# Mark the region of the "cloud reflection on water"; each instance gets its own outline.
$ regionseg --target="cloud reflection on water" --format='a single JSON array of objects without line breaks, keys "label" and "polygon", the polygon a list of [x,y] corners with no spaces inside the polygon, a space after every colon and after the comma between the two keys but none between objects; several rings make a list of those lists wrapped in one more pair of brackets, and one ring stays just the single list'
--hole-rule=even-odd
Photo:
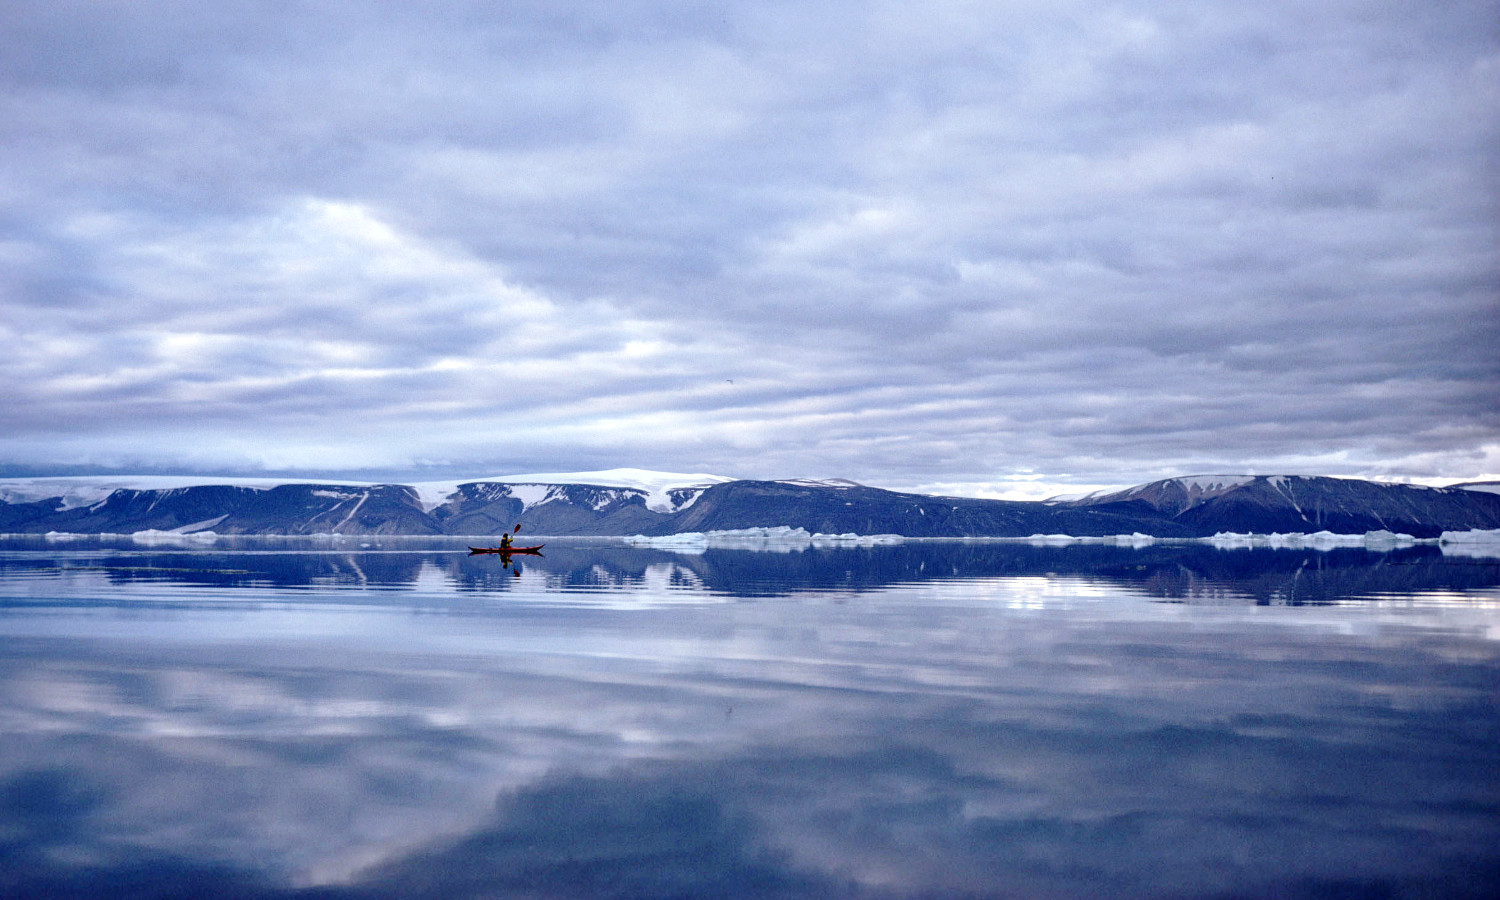
[{"label": "cloud reflection on water", "polygon": [[[972,576],[743,598],[734,603],[703,588],[655,586],[711,603],[548,605],[581,567],[559,558],[540,594],[512,588],[486,596],[455,578],[445,594],[426,554],[360,566],[395,581],[418,572],[419,597],[340,582],[259,606],[266,589],[240,584],[214,588],[232,603],[173,602],[174,583],[199,596],[190,577],[153,581],[161,602],[144,617],[118,595],[113,607],[13,604],[0,614],[0,893],[82,896],[139,887],[141,895],[384,897],[557,896],[1163,896],[1485,895],[1500,876],[1500,662],[1494,609],[1372,605],[1293,609],[1141,603],[1137,580],[1075,575]],[[593,579],[622,577],[606,555],[587,568]],[[283,586],[304,577],[289,563]]]}]

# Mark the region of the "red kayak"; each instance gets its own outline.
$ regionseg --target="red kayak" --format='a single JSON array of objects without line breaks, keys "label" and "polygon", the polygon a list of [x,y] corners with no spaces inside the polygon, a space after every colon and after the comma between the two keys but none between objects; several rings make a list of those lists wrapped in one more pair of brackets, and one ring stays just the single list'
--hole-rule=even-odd
[{"label": "red kayak", "polygon": [[505,547],[469,547],[470,555],[483,554],[499,554],[504,555],[523,554],[539,555],[544,544],[526,547],[517,546]]}]

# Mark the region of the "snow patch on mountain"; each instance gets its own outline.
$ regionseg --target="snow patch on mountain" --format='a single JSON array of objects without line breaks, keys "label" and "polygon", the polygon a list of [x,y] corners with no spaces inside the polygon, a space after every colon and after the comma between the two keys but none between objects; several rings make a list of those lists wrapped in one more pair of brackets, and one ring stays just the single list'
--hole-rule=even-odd
[{"label": "snow patch on mountain", "polygon": [[[1187,488],[1191,492],[1210,492],[1221,491],[1251,483],[1255,477],[1251,475],[1197,475],[1170,479]],[[1272,480],[1280,479],[1283,483],[1287,476],[1273,476]]]},{"label": "snow patch on mountain", "polygon": [[706,486],[736,480],[728,477],[699,473],[692,474],[663,472],[631,468],[617,468],[607,470],[567,473],[540,473],[490,477],[467,480],[509,483],[563,484],[579,484],[603,487],[633,488],[650,493],[677,488]]},{"label": "snow patch on mountain", "polygon": [[412,484],[425,511],[430,511],[446,503],[462,484],[477,483],[510,484],[513,496],[521,500],[527,509],[549,500],[546,489],[559,485],[584,485],[596,487],[634,490],[644,493],[647,508],[656,512],[671,513],[689,507],[708,486],[736,480],[730,477],[699,473],[673,473],[633,468],[617,468],[606,470],[565,473],[535,473],[468,478],[456,481],[425,482]]},{"label": "snow patch on mountain", "polygon": [[150,476],[67,476],[0,479],[0,499],[7,503],[24,503],[61,497],[63,509],[93,506],[103,501],[116,490],[161,491],[188,487],[211,486],[227,486],[266,490],[288,484],[312,484],[334,486],[367,487],[370,483],[334,480],[261,477],[187,476],[154,475]]},{"label": "snow patch on mountain", "polygon": [[[1060,495],[1048,498],[1045,502],[1049,505],[1120,501],[1152,496],[1159,496],[1172,487],[1180,488],[1195,506],[1197,502],[1253,482],[1256,475],[1206,474],[1177,477],[1121,489],[1097,490],[1089,493]],[[1287,476],[1273,476],[1271,481],[1278,485],[1287,481]]]},{"label": "snow patch on mountain", "polygon": [[632,468],[619,468],[589,472],[525,476],[534,480],[547,480],[553,483],[582,484],[603,487],[631,489],[644,492],[646,509],[660,513],[674,513],[690,507],[707,488],[715,484],[733,481],[734,478],[703,473],[672,473]]},{"label": "snow patch on mountain", "polygon": [[510,496],[521,501],[524,511],[542,504],[555,497],[557,493],[555,487],[547,484],[513,483],[508,485]]},{"label": "snow patch on mountain", "polygon": [[363,493],[358,491],[341,491],[323,490],[319,489],[311,492],[313,496],[344,500],[353,499],[364,496],[368,492]]},{"label": "snow patch on mountain", "polygon": [[197,538],[216,538],[217,534],[211,529],[227,518],[228,514],[219,516],[170,529],[150,529],[134,532],[132,536],[138,538],[148,538],[163,536],[174,536],[178,537],[189,536]]},{"label": "snow patch on mountain", "polygon": [[[547,502],[549,490],[558,485],[575,484],[644,492],[647,508],[666,514],[690,507],[707,487],[736,479],[703,473],[672,473],[633,468],[618,468],[606,470],[566,473],[540,473],[419,482],[407,485],[424,511],[428,513],[450,501],[464,483],[494,483],[508,485],[527,508]],[[276,477],[197,476],[150,475],[146,476],[67,476],[0,479],[0,501],[15,504],[61,498],[61,509],[97,506],[116,490],[161,491],[180,488],[219,485],[265,490],[292,484],[314,484],[322,487],[359,489],[372,487],[376,482]],[[314,493],[334,499],[355,499],[359,493],[340,494],[327,490]],[[617,495],[611,500],[598,499],[596,508],[621,496]]]}]

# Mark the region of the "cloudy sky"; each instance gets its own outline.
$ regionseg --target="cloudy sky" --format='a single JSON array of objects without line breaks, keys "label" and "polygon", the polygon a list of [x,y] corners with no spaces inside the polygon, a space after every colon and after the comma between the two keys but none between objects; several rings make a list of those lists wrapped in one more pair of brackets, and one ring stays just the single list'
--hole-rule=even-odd
[{"label": "cloudy sky", "polygon": [[882,487],[1021,497],[1202,472],[1285,472],[1450,482],[1500,473],[1500,16],[1491,0],[1230,0],[931,0],[927,2],[430,2],[422,4],[8,0],[0,8],[0,475],[109,471],[434,477],[633,466],[744,477],[842,476]]}]

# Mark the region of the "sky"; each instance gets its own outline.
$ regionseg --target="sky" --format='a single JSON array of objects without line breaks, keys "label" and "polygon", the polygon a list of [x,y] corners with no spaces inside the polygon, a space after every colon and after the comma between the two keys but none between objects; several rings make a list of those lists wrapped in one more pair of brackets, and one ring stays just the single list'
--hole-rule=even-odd
[{"label": "sky", "polygon": [[1500,477],[1500,14],[1491,0],[1262,0],[821,2],[431,2],[420,4],[6,0],[0,21],[0,476],[117,472],[420,478],[633,467],[753,478],[838,477],[903,491],[1030,498],[1198,473],[1314,474],[1439,483]]}]

